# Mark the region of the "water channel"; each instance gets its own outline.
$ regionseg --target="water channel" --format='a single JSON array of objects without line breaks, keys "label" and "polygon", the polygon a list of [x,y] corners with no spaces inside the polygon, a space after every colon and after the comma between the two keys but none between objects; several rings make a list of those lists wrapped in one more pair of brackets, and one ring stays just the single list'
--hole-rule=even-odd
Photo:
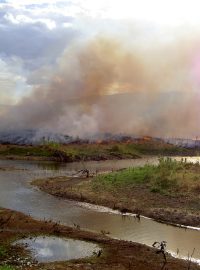
[{"label": "water channel", "polygon": [[[154,241],[167,241],[167,250],[175,254],[179,250],[179,257],[186,257],[195,249],[194,257],[200,264],[200,230],[188,229],[181,228],[159,223],[147,218],[141,218],[140,222],[131,215],[124,218],[117,212],[101,207],[93,207],[89,205],[68,200],[64,200],[47,194],[31,186],[30,183],[33,179],[49,177],[55,176],[70,175],[74,172],[81,169],[85,166],[89,169],[94,171],[98,170],[107,171],[114,169],[118,169],[133,166],[141,166],[147,163],[155,164],[158,162],[157,158],[147,158],[149,159],[107,161],[97,162],[77,163],[62,164],[47,162],[19,161],[9,160],[0,160],[0,167],[5,168],[12,168],[9,170],[0,170],[0,206],[23,212],[32,216],[38,219],[51,219],[55,221],[59,221],[63,224],[71,226],[75,223],[80,225],[81,229],[97,232],[102,230],[109,231],[111,237],[145,244],[151,246]],[[190,161],[200,161],[200,158],[190,158]]]}]

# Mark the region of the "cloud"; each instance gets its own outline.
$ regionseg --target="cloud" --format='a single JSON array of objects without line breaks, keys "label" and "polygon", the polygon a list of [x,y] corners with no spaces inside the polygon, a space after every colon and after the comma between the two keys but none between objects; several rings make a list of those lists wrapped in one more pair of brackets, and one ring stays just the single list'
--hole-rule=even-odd
[{"label": "cloud", "polygon": [[40,24],[45,26],[50,30],[52,30],[56,28],[56,22],[54,20],[43,18],[38,18],[34,19],[30,17],[23,15],[18,15],[15,17],[11,14],[10,13],[6,13],[4,16],[5,20],[13,24]]},{"label": "cloud", "polygon": [[[31,87],[31,83],[36,84],[40,82],[34,82],[34,74],[38,72],[39,69],[50,69],[56,63],[57,59],[63,52],[65,48],[71,44],[74,40],[80,36],[80,32],[75,25],[75,20],[72,16],[64,15],[57,8],[57,11],[53,10],[51,4],[47,3],[31,4],[31,1],[27,6],[27,1],[23,3],[23,0],[21,3],[14,1],[5,1],[4,3],[0,2],[0,34],[1,38],[0,47],[0,59],[2,59],[1,65],[6,66],[8,70],[12,70],[9,76],[6,72],[1,72],[1,77],[0,86],[2,86],[1,95],[1,102],[4,103],[12,102],[30,91]],[[17,80],[13,78],[24,78]],[[8,88],[13,90],[7,91]]]},{"label": "cloud", "polygon": [[[52,10],[51,5],[48,4],[41,8],[41,4],[34,8],[29,5],[23,5],[21,8],[15,7],[12,1],[8,4],[0,4],[0,33],[1,37],[0,50],[0,54],[6,55],[8,57],[13,56],[17,56],[25,60],[34,60],[31,62],[37,62],[36,59],[42,58],[47,63],[49,60],[49,63],[56,59],[62,52],[65,48],[75,37],[79,35],[78,31],[75,26],[74,18],[71,16],[65,15],[55,10]],[[35,67],[41,66],[41,61],[39,61],[38,66],[35,63]],[[65,27],[68,23],[71,27]]]},{"label": "cloud", "polygon": [[1,88],[0,95],[0,103],[8,104],[15,103],[21,98],[21,92],[22,94],[25,87],[26,89],[26,79],[22,74],[22,69],[20,61],[16,58],[13,58],[9,60],[9,64],[2,59],[0,59],[0,71],[1,69],[0,78],[0,90]]}]

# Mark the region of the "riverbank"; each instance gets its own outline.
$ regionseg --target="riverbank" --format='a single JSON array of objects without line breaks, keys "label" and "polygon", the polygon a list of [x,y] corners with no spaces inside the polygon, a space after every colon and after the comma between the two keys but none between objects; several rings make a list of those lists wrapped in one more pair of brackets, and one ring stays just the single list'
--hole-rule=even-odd
[{"label": "riverbank", "polygon": [[[174,258],[167,254],[167,264],[162,268],[163,264],[163,258],[162,254],[156,254],[156,249],[139,244],[111,239],[103,234],[98,234],[82,231],[79,229],[67,227],[50,221],[39,221],[35,220],[30,217],[18,212],[5,209],[0,209],[0,227],[1,231],[0,244],[0,269],[56,269],[69,269],[73,270],[77,269],[98,270],[108,270],[112,269],[118,270],[133,269],[142,270],[147,269],[152,270],[159,269],[170,269],[174,270],[183,269],[188,269],[188,261],[179,260]],[[30,257],[30,255],[23,247],[17,246],[13,246],[12,242],[18,239],[29,237],[38,236],[39,235],[55,235],[61,237],[65,237],[92,242],[98,244],[102,250],[102,254],[99,258],[95,255],[89,258],[76,260],[65,262],[43,263],[38,263]],[[192,263],[190,269],[196,270],[200,268],[199,266]]]},{"label": "riverbank", "polygon": [[59,161],[63,162],[86,161],[94,160],[97,161],[103,160],[124,159],[131,159],[140,158],[146,156],[194,156],[200,153],[195,149],[189,149],[162,142],[163,141],[156,141],[152,140],[148,141],[141,141],[143,140],[135,142],[113,142],[78,144],[75,143],[66,145],[51,143],[40,145],[32,146],[34,145],[12,145],[8,144],[0,145],[0,159],[11,159],[32,160],[36,160]]},{"label": "riverbank", "polygon": [[200,227],[200,165],[187,163],[183,161],[180,163],[170,159],[164,160],[161,159],[159,166],[147,165],[143,167],[134,168],[97,176],[93,178],[76,178],[62,177],[36,180],[32,183],[43,191],[55,196],[100,205],[119,210],[123,213],[128,212],[149,217],[161,222],[165,222],[171,224],[181,224],[187,226]]}]

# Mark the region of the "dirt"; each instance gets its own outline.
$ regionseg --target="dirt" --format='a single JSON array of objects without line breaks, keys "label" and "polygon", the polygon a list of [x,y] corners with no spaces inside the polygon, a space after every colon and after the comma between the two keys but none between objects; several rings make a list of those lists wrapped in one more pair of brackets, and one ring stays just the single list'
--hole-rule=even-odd
[{"label": "dirt", "polygon": [[[130,242],[111,239],[103,234],[96,234],[89,232],[82,231],[78,229],[68,227],[49,221],[38,221],[33,219],[29,216],[24,215],[24,214],[6,209],[0,209],[0,247],[6,247],[6,254],[0,256],[0,265],[4,265],[5,261],[16,269],[52,269],[64,269],[69,269],[73,270],[77,269],[88,270],[108,270],[112,269],[119,270],[128,269],[147,270],[145,269],[154,270],[162,269],[179,270],[188,269],[188,262],[183,260],[176,259],[167,254],[167,262],[165,265],[162,254],[156,254],[156,249],[139,244]],[[89,258],[85,259],[74,260],[66,262],[40,263],[35,262],[23,247],[13,246],[11,244],[14,240],[27,237],[31,237],[34,235],[53,235],[88,241],[98,244],[102,250],[102,254],[99,258],[95,255]],[[200,268],[197,264],[191,264],[190,269],[196,270]]]},{"label": "dirt", "polygon": [[146,186],[136,186],[130,189],[121,191],[121,193],[116,193],[98,190],[97,192],[93,189],[91,184],[92,178],[74,178],[61,177],[57,178],[51,178],[43,180],[37,180],[32,183],[37,186],[42,190],[52,195],[64,198],[76,200],[104,206],[114,209],[118,209],[122,212],[128,212],[143,215],[154,219],[157,221],[172,224],[180,224],[188,226],[200,227],[200,214],[199,212],[200,202],[197,195],[193,196],[173,195],[165,195],[151,192]]}]

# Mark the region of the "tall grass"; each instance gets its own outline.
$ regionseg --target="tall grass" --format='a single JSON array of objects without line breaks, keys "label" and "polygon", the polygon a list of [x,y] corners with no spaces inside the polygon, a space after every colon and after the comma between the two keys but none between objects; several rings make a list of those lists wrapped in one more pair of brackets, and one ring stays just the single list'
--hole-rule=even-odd
[{"label": "tall grass", "polygon": [[93,181],[92,185],[94,190],[103,189],[111,190],[118,189],[125,189],[133,187],[137,185],[145,185],[153,192],[163,192],[173,188],[173,189],[178,187],[178,179],[180,176],[180,172],[184,173],[184,169],[186,165],[185,161],[178,162],[170,158],[159,158],[159,165],[146,165],[142,167],[129,168],[121,171],[117,172],[110,173],[106,175],[100,175],[96,177]]}]

